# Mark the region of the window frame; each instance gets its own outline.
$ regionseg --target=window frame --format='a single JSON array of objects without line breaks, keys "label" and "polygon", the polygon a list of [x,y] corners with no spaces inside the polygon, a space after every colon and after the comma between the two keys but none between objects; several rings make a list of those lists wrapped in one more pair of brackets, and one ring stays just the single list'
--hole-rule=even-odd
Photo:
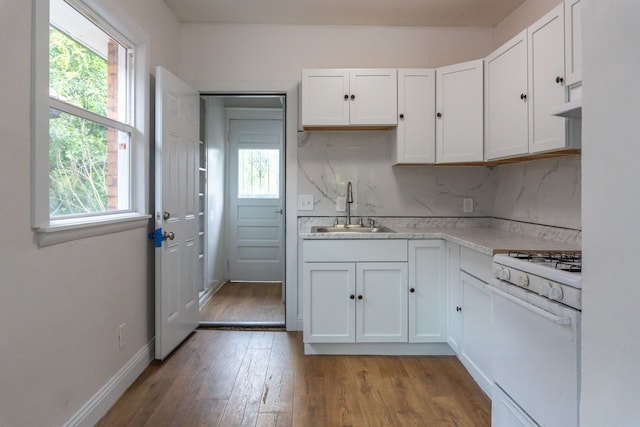
[{"label": "window frame", "polygon": [[96,0],[65,0],[80,10],[88,12],[100,22],[126,37],[134,46],[135,54],[133,68],[134,89],[133,98],[133,125],[130,147],[130,208],[126,211],[107,212],[64,218],[51,218],[49,212],[49,31],[50,20],[49,0],[32,0],[33,9],[32,26],[32,86],[31,191],[32,204],[31,215],[31,225],[39,246],[45,246],[83,238],[123,231],[146,226],[151,216],[147,210],[149,193],[148,188],[148,167],[150,108],[148,104],[150,91],[148,67],[149,59],[149,37],[131,18],[112,2]]}]

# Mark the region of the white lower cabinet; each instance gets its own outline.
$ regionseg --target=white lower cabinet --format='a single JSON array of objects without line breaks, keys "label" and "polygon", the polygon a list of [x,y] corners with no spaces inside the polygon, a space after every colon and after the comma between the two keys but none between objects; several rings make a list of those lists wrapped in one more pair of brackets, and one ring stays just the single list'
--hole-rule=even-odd
[{"label": "white lower cabinet", "polygon": [[303,269],[304,315],[304,343],[379,343],[408,342],[408,324],[407,320],[408,302],[407,240],[370,240],[358,239],[354,240],[305,240],[303,250],[304,264]]},{"label": "white lower cabinet", "polygon": [[462,336],[459,357],[463,364],[475,380],[487,394],[491,396],[492,383],[491,366],[491,316],[492,294],[487,288],[485,283],[461,270],[460,280],[462,295]]},{"label": "white lower cabinet", "polygon": [[382,263],[305,263],[304,272],[307,295],[305,309],[307,321],[305,323],[305,342],[316,343],[390,342],[407,342],[407,263]]},{"label": "white lower cabinet", "polygon": [[304,311],[304,336],[305,342],[327,343],[342,343],[355,341],[355,263],[304,263],[305,300]]},{"label": "white lower cabinet", "polygon": [[487,395],[491,396],[493,379],[491,365],[491,320],[492,294],[487,288],[486,281],[490,280],[491,266],[491,257],[447,242],[448,299],[447,306],[447,316],[448,330],[447,341],[465,367]]},{"label": "white lower cabinet", "polygon": [[445,311],[446,303],[445,258],[444,243],[440,240],[417,240],[409,242],[409,308],[408,312],[409,320],[409,342],[420,343],[433,343],[446,342],[446,315]]},{"label": "white lower cabinet", "polygon": [[456,244],[447,242],[446,246],[447,258],[447,273],[448,277],[446,315],[447,313],[447,341],[451,348],[457,353],[459,353],[460,345],[462,334],[461,298],[462,298],[460,278],[460,264],[459,260],[460,254],[460,247]]},{"label": "white lower cabinet", "polygon": [[[335,240],[308,240],[303,243],[303,327],[305,344],[317,345],[312,350],[339,353],[340,349],[318,346],[318,344],[355,344],[360,345],[347,351],[361,350],[373,353],[379,351],[383,354],[435,354],[453,354],[447,345],[446,296],[445,246],[442,240]],[[376,347],[363,347],[362,345],[379,345]]]}]

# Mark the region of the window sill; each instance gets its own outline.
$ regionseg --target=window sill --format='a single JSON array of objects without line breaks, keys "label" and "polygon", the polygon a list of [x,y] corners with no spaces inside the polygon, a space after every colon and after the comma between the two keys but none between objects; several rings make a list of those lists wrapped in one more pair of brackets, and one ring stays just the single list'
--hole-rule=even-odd
[{"label": "window sill", "polygon": [[147,214],[131,213],[113,215],[88,218],[68,220],[58,220],[52,221],[50,225],[46,227],[39,227],[34,229],[35,233],[36,241],[39,247],[44,247],[80,239],[115,233],[143,227],[147,225],[151,216]]}]

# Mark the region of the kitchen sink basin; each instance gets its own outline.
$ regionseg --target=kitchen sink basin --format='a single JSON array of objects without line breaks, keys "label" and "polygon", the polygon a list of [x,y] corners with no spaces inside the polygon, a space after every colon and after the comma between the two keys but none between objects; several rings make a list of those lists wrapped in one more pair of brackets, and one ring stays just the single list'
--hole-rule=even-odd
[{"label": "kitchen sink basin", "polygon": [[361,226],[357,225],[340,225],[336,226],[316,226],[312,227],[311,232],[314,233],[395,233],[395,231],[387,227],[382,226],[368,227]]}]

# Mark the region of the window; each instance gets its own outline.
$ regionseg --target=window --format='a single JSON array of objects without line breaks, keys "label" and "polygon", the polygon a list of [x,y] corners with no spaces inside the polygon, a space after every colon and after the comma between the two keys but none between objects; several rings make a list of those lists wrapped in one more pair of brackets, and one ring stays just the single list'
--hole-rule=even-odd
[{"label": "window", "polygon": [[279,198],[279,169],[280,153],[278,149],[238,149],[238,198]]},{"label": "window", "polygon": [[[33,228],[41,234],[40,243],[47,244],[139,226],[149,217],[145,215],[146,183],[144,172],[146,153],[146,107],[147,91],[145,34],[122,23],[126,21],[106,2],[71,0],[34,0],[36,8],[34,47],[35,63],[34,81],[33,202]],[[64,232],[71,229],[76,231],[64,237]],[[85,229],[85,233],[78,233],[77,229]],[[49,233],[58,234],[53,239]]]}]

